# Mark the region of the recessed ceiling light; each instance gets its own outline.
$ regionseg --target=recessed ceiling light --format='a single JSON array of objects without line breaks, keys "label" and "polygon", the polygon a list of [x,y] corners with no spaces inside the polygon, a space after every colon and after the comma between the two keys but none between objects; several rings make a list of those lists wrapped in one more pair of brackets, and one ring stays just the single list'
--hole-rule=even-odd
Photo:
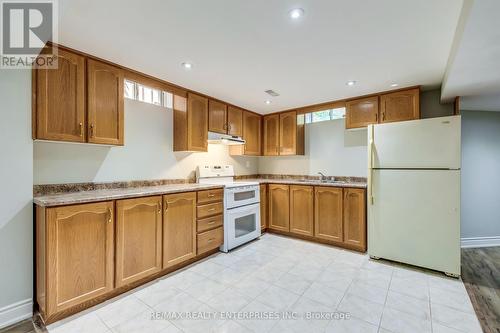
[{"label": "recessed ceiling light", "polygon": [[181,65],[183,68],[188,69],[188,70],[192,68],[192,64],[188,62],[183,62]]},{"label": "recessed ceiling light", "polygon": [[270,100],[266,100],[265,103],[265,104],[269,104],[267,105],[271,104],[271,101]]},{"label": "recessed ceiling light", "polygon": [[356,81],[352,80],[348,81],[346,83],[347,86],[354,86],[356,83]]},{"label": "recessed ceiling light", "polygon": [[303,16],[304,14],[304,10],[301,8],[296,8],[289,11],[289,16],[293,19],[297,19]]},{"label": "recessed ceiling light", "polygon": [[396,83],[394,83],[389,86],[393,87],[397,87],[399,85]]}]

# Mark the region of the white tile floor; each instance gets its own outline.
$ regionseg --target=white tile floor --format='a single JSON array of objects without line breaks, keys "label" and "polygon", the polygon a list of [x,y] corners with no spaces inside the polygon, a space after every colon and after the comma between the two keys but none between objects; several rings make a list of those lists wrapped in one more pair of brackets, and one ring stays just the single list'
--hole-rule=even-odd
[{"label": "white tile floor", "polygon": [[[318,244],[269,234],[265,234],[258,240],[227,254],[219,253],[126,294],[48,327],[49,332],[93,333],[106,332],[142,333],[169,332],[332,332],[425,333],[482,332],[462,282],[440,274],[381,261],[370,260],[367,255]],[[204,314],[227,312],[252,313],[274,313],[282,311],[297,314],[297,318],[270,319],[240,318],[229,319],[218,316],[202,319],[189,319],[151,320],[152,313],[170,312]],[[303,318],[303,314],[310,313],[327,315],[337,312],[349,313],[350,319]]]}]

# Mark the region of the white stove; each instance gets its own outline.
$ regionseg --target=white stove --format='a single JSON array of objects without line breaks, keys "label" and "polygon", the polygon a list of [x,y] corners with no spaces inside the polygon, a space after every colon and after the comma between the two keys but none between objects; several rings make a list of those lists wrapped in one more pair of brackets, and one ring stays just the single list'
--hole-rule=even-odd
[{"label": "white stove", "polygon": [[261,236],[260,221],[260,194],[259,183],[255,182],[234,181],[234,170],[232,165],[205,165],[197,167],[196,174],[197,183],[208,184],[219,184],[224,185],[224,243],[220,248],[221,251],[226,252]]}]

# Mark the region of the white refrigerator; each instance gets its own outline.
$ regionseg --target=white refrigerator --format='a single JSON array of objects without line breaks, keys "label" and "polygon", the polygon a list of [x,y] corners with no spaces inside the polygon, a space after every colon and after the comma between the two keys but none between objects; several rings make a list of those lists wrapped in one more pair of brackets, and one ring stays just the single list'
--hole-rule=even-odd
[{"label": "white refrigerator", "polygon": [[382,258],[440,271],[452,276],[460,276],[460,178],[461,156],[461,116],[437,118],[372,125],[368,126],[368,252],[371,258]]}]

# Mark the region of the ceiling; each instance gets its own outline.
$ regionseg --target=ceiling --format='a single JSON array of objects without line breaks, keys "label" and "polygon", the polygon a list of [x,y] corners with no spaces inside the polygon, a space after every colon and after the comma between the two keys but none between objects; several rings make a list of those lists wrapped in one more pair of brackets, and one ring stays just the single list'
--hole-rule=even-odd
[{"label": "ceiling", "polygon": [[479,0],[473,1],[467,0],[460,22],[458,32],[455,37],[453,50],[450,56],[450,60],[442,88],[442,100],[446,101],[457,96],[462,96],[462,106],[470,110],[500,110],[500,25],[498,19],[498,13],[500,13],[500,0]]},{"label": "ceiling", "polygon": [[[254,0],[250,1],[238,0],[151,0],[147,1],[127,0],[65,0],[59,2],[59,43],[80,50],[260,113],[265,113],[392,89],[389,84],[396,83],[401,87],[421,84],[427,87],[435,87],[441,84],[445,71],[462,5],[462,0],[349,0]],[[306,14],[298,20],[292,20],[288,14],[289,9],[302,7]],[[268,89],[274,89],[281,96],[272,98],[263,92]],[[187,61],[193,64],[191,71],[182,68],[181,63]],[[351,88],[345,84],[349,80],[357,80]],[[268,105],[264,104],[267,99],[273,102]]]}]

